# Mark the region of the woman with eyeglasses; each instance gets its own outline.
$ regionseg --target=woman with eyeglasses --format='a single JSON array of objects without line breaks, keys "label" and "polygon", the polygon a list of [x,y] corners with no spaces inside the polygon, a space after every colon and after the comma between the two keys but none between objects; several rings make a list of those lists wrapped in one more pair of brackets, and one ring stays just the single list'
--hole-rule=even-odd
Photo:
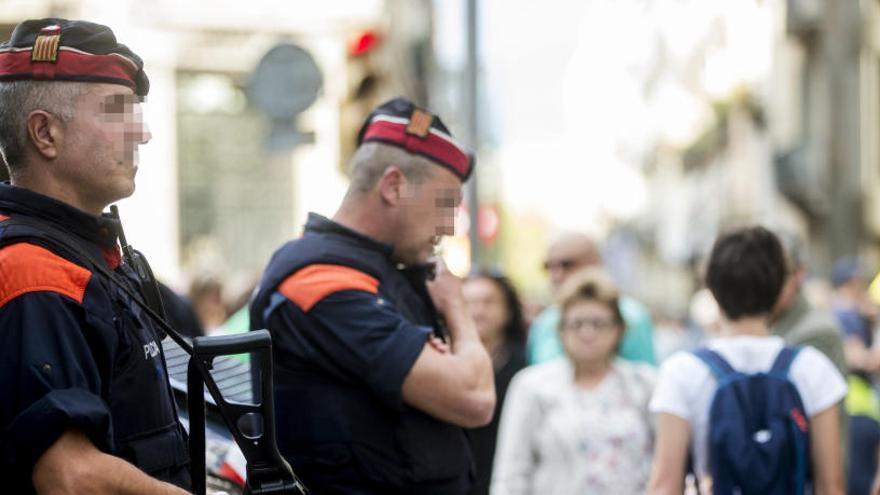
[{"label": "woman with eyeglasses", "polygon": [[566,358],[527,368],[517,374],[510,385],[501,418],[491,489],[493,495],[538,494],[542,495],[607,494],[622,495],[644,493],[650,472],[653,432],[648,406],[655,380],[655,370],[648,365],[624,361],[616,357],[625,326],[618,305],[618,293],[612,282],[597,268],[589,268],[570,277],[559,291],[561,317],[559,330]]}]

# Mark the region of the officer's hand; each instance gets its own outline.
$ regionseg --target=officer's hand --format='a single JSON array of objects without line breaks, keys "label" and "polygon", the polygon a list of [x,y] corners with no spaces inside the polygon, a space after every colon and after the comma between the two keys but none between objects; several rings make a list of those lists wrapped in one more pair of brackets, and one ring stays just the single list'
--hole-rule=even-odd
[{"label": "officer's hand", "polygon": [[440,314],[445,316],[451,311],[464,308],[464,300],[462,292],[462,280],[447,270],[442,258],[438,258],[436,264],[436,274],[433,280],[427,282],[428,291],[435,306]]}]

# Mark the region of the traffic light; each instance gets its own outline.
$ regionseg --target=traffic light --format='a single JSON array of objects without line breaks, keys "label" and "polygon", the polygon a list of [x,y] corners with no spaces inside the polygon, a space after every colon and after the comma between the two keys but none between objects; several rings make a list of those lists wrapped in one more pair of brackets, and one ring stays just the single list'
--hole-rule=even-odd
[{"label": "traffic light", "polygon": [[347,43],[346,81],[345,92],[341,101],[340,116],[340,166],[343,173],[348,176],[348,165],[356,146],[357,134],[363,121],[373,108],[379,104],[382,96],[381,88],[385,81],[379,65],[382,36],[378,31],[372,29],[355,32]]}]

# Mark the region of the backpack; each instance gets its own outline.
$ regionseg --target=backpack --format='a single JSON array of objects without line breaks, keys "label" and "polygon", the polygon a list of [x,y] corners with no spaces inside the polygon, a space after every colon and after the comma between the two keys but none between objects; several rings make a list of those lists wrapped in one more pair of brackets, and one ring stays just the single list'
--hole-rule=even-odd
[{"label": "backpack", "polygon": [[785,346],[777,356],[769,372],[746,374],[735,370],[717,352],[704,348],[693,353],[711,369],[718,383],[710,408],[708,439],[708,451],[713,495],[739,494],[744,495],[805,494],[811,478],[809,440],[809,424],[800,395],[789,376],[789,368],[801,348]]}]

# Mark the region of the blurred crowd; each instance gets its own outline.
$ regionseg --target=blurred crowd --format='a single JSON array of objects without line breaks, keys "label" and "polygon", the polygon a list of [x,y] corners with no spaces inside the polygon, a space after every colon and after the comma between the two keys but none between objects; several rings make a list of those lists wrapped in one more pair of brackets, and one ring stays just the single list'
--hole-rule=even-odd
[{"label": "blurred crowd", "polygon": [[[727,318],[709,288],[703,285],[692,296],[688,314],[673,319],[619,290],[602,262],[603,245],[584,233],[566,232],[556,235],[547,245],[543,266],[554,302],[546,305],[521,298],[515,284],[500,270],[482,269],[472,272],[464,281],[463,292],[481,339],[493,361],[498,403],[492,422],[469,433],[478,478],[472,494],[530,492],[522,487],[535,485],[549,487],[547,493],[577,493],[580,486],[599,493],[644,493],[648,488],[657,434],[656,412],[650,406],[662,365],[677,353],[689,353],[726,334],[723,322]],[[875,345],[880,297],[872,282],[876,273],[855,256],[837,260],[828,279],[812,275],[803,240],[789,232],[776,232],[785,252],[786,278],[770,316],[770,333],[792,345],[810,346],[821,352],[847,380],[846,398],[841,401],[841,444],[848,494],[870,493],[877,471],[880,442],[880,402],[877,390],[877,374],[880,369],[880,345]],[[247,302],[254,285],[226,284],[220,276],[204,274],[193,277],[187,292],[167,312],[190,336],[245,332],[248,328]],[[586,338],[580,328],[594,329]],[[705,278],[705,262],[698,275]]]}]

